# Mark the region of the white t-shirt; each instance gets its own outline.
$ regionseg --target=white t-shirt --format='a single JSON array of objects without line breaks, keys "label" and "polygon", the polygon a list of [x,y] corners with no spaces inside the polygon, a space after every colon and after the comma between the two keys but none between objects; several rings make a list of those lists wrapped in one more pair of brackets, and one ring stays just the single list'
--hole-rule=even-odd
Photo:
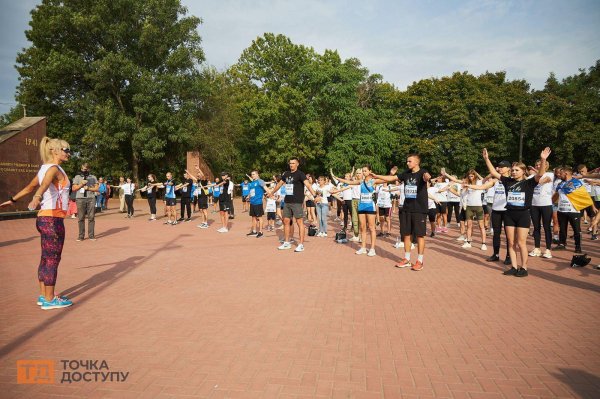
[{"label": "white t-shirt", "polygon": [[563,190],[559,191],[559,196],[558,211],[561,212],[574,213],[578,213],[578,212],[573,206],[571,202],[568,198],[562,191]]},{"label": "white t-shirt", "polygon": [[446,202],[448,201],[447,196],[447,191],[440,192],[440,190],[441,190],[448,186],[449,183],[445,182],[439,182],[434,185],[434,186],[438,191],[436,195],[437,200],[440,202]]},{"label": "white t-shirt", "polygon": [[[482,206],[482,190],[467,189],[467,206]],[[482,184],[482,180],[477,180],[476,184],[474,185],[481,186]]]},{"label": "white t-shirt", "polygon": [[489,204],[493,204],[494,200],[495,192],[495,187],[493,186],[486,190],[485,198],[487,203]]},{"label": "white t-shirt", "polygon": [[548,206],[552,205],[553,185],[554,173],[548,172],[543,175],[542,179],[551,178],[550,182],[543,184],[538,184],[534,189],[533,197],[532,202],[532,206]]},{"label": "white t-shirt", "polygon": [[124,195],[132,195],[135,189],[135,187],[134,183],[124,183],[119,186],[119,187],[123,189],[124,193]]},{"label": "white t-shirt", "polygon": [[431,187],[427,189],[428,193],[428,209],[436,209],[436,202],[429,197],[437,197],[438,192],[437,188],[433,187]]},{"label": "white t-shirt", "polygon": [[352,199],[360,199],[360,192],[361,194],[360,184],[358,185],[353,185],[351,190],[352,192]]},{"label": "white t-shirt", "polygon": [[505,188],[502,182],[498,179],[493,187],[494,191],[494,199],[492,207],[492,210],[497,211],[506,211],[507,200]]},{"label": "white t-shirt", "polygon": [[328,197],[330,196],[330,192],[332,185],[328,184],[327,184],[323,186],[322,187],[317,185],[317,188],[315,189],[315,193],[320,194],[321,199],[320,203],[324,204],[328,204]]},{"label": "white t-shirt", "polygon": [[389,188],[382,185],[381,185],[376,188],[377,195],[377,206],[381,208],[391,208],[392,205],[391,200],[391,195],[389,191],[388,192]]},{"label": "white t-shirt", "polygon": [[353,196],[352,195],[352,186],[346,186],[342,184],[340,184],[339,188],[341,189],[348,188],[341,192],[341,194],[344,201],[348,200],[352,200]]},{"label": "white t-shirt", "polygon": [[[447,192],[447,198],[448,202],[461,202],[461,198],[453,193],[449,190]],[[459,184],[455,183],[451,183],[451,187],[453,188],[460,193],[461,191],[461,187]]]}]

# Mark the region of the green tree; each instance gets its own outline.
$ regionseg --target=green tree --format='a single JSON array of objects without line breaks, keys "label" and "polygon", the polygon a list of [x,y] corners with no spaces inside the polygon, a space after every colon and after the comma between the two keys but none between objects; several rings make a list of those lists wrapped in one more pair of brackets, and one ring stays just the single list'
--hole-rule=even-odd
[{"label": "green tree", "polygon": [[48,116],[49,135],[64,137],[72,143],[80,158],[91,161],[100,173],[132,173],[134,180],[147,171],[157,171],[160,165],[175,167],[181,164],[189,142],[196,128],[195,117],[203,89],[203,83],[197,67],[204,58],[197,29],[201,19],[185,16],[186,10],[178,0],[129,0],[67,1],[45,0],[32,11],[31,28],[25,33],[32,45],[17,56],[17,66],[20,76],[17,98],[20,103],[26,104],[32,114]]}]

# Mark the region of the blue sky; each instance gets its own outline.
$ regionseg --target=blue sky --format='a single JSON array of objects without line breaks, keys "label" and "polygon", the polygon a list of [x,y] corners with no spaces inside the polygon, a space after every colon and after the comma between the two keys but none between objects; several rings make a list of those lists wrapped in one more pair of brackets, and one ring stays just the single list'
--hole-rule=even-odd
[{"label": "blue sky", "polygon": [[[183,0],[190,14],[202,17],[203,23],[199,29],[208,64],[223,69],[235,63],[242,50],[250,45],[251,41],[265,32],[282,33],[297,43],[313,47],[320,52],[326,49],[337,49],[343,58],[357,57],[372,73],[378,73],[401,89],[423,78],[446,76],[456,71],[466,71],[476,74],[506,70],[509,79],[526,79],[535,88],[542,88],[549,73],[554,71],[559,79],[577,73],[578,69],[591,67],[600,57],[600,0],[531,0],[509,1],[473,0],[456,1],[318,0],[279,1],[271,0]],[[0,0],[0,111],[6,113],[14,101],[15,89],[18,83],[18,75],[14,67],[17,51],[29,45],[23,32],[28,28],[29,12],[40,0]]]}]

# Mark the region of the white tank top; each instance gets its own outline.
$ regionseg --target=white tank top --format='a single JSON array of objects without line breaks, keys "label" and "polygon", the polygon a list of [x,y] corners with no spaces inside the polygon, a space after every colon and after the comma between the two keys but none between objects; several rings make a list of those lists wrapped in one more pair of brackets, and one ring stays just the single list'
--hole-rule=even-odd
[{"label": "white tank top", "polygon": [[533,195],[532,204],[534,206],[548,206],[552,205],[553,185],[554,176],[553,173],[548,172],[543,175],[543,178],[547,177],[551,179],[551,181],[547,183],[543,184],[539,184],[535,187]]},{"label": "white tank top", "polygon": [[494,197],[493,201],[492,210],[497,211],[506,211],[507,199],[504,184],[498,179],[493,188],[494,190]]},{"label": "white tank top", "polygon": [[38,183],[41,185],[47,172],[51,167],[56,166],[65,178],[59,182],[53,182],[48,186],[47,190],[43,193],[40,205],[40,210],[37,215],[40,216],[65,217],[68,209],[69,193],[70,182],[64,170],[58,164],[43,164],[38,172]]}]

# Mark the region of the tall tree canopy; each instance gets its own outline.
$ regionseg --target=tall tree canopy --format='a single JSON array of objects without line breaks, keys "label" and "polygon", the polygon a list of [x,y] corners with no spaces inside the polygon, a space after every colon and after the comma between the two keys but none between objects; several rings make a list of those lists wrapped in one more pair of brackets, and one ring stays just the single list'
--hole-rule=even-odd
[{"label": "tall tree canopy", "polygon": [[141,171],[164,169],[180,161],[196,128],[194,120],[204,88],[198,66],[204,59],[197,28],[201,21],[196,17],[185,16],[186,10],[178,0],[104,0],[90,1],[68,0],[45,0],[32,11],[31,28],[25,33],[32,45],[17,56],[17,66],[20,76],[17,98],[20,103],[26,104],[31,114],[48,116],[48,126],[52,135],[64,137],[71,142],[81,158],[89,161],[106,173],[132,173],[135,180]]}]

